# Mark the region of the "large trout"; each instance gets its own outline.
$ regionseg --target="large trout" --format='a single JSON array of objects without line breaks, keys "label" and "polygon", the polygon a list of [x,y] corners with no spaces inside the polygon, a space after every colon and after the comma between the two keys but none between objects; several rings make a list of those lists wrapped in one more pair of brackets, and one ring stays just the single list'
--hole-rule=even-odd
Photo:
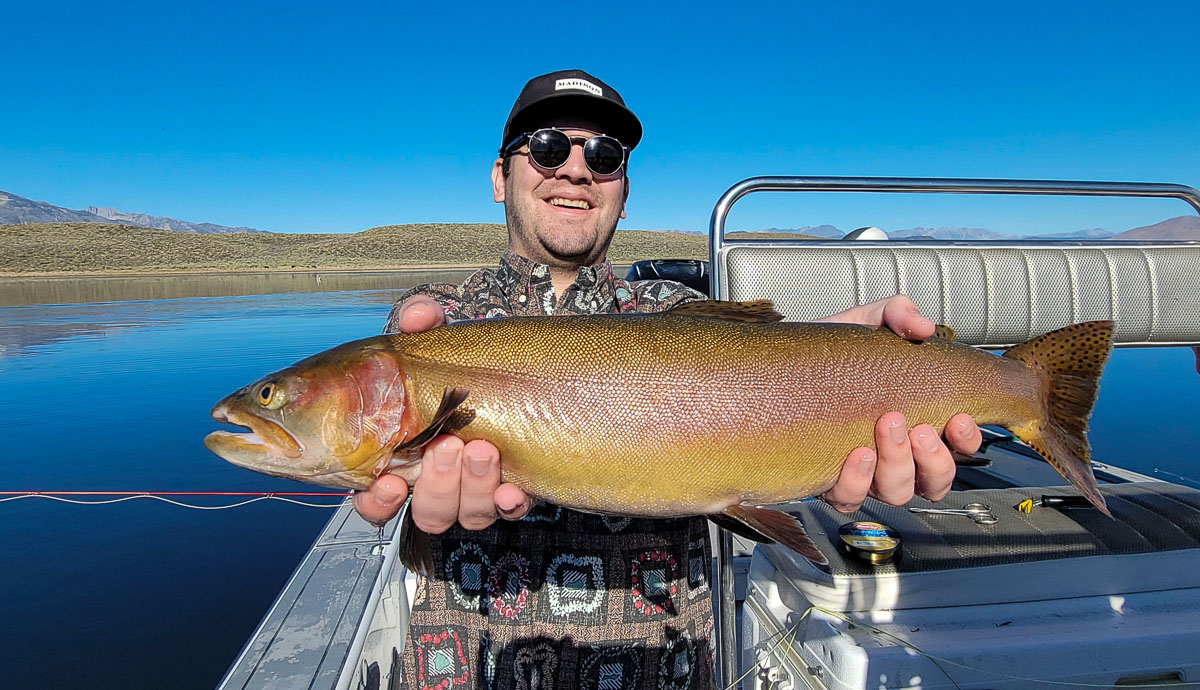
[{"label": "large trout", "polygon": [[[654,517],[704,515],[753,539],[781,542],[818,563],[826,560],[792,515],[758,506],[812,497],[832,487],[850,450],[873,442],[876,418],[899,409],[911,424],[928,423],[939,429],[956,413],[969,412],[980,425],[1001,425],[1034,448],[1100,510],[1108,512],[1091,470],[1085,433],[1101,370],[1111,350],[1111,321],[1079,323],[1032,339],[998,356],[947,339],[905,340],[886,329],[844,324],[784,323],[769,302],[697,302],[657,314],[512,318],[465,321],[415,334],[382,335],[351,342],[306,359],[235,392],[213,407],[214,419],[250,428],[251,433],[214,432],[204,440],[209,448],[235,465],[325,486],[363,489],[385,470],[416,481],[421,448],[441,432],[488,440],[499,448],[503,478],[535,497],[577,510]],[[410,567],[429,570],[428,541],[406,522],[401,556]]]}]

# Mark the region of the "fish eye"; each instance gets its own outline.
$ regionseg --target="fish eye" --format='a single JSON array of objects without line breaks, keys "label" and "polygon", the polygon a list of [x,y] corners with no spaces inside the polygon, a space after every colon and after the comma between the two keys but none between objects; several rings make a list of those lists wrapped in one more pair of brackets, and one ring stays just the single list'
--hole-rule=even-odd
[{"label": "fish eye", "polygon": [[284,397],[283,392],[274,381],[263,384],[257,392],[257,402],[262,406],[268,409],[276,409],[284,404]]}]

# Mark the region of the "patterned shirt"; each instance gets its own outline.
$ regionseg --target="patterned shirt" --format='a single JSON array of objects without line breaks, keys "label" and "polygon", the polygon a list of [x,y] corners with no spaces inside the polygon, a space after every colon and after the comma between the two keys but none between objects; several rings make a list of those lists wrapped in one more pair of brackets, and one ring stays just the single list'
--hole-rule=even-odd
[{"label": "patterned shirt", "polygon": [[[448,690],[455,687],[497,689],[712,688],[715,653],[710,579],[711,555],[705,518],[645,519],[583,513],[540,502],[522,521],[499,520],[486,530],[469,531],[457,526],[432,538],[435,575],[419,579],[411,610],[411,627],[402,660],[404,680],[410,688]],[[557,299],[548,267],[507,251],[498,268],[477,271],[461,285],[427,284],[404,293],[388,317],[387,332],[398,330],[399,305],[417,293],[439,300],[451,320],[509,316],[655,312],[707,297],[678,283],[661,280],[630,282],[615,278],[609,262],[579,269],[575,282]]]}]

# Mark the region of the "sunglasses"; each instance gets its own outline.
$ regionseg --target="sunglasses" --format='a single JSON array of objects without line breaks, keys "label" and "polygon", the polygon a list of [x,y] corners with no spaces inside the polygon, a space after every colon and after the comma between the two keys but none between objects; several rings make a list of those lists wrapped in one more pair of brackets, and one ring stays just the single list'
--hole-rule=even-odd
[{"label": "sunglasses", "polygon": [[617,138],[602,134],[589,137],[572,137],[557,129],[546,128],[528,133],[523,133],[501,151],[506,154],[521,153],[514,150],[524,144],[528,146],[528,154],[532,162],[539,167],[548,170],[555,170],[565,165],[575,144],[582,144],[585,165],[595,174],[604,176],[613,175],[620,171],[627,160],[628,150]]}]

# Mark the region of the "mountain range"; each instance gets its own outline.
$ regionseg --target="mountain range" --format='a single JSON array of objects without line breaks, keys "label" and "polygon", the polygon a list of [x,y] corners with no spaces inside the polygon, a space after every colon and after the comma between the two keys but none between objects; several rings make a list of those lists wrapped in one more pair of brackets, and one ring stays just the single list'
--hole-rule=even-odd
[{"label": "mountain range", "polygon": [[[72,210],[41,201],[34,201],[8,192],[0,191],[0,225],[61,222],[79,222],[117,224],[195,233],[251,233],[268,232],[247,227],[231,227],[208,223],[196,223],[168,217],[120,211],[114,208],[90,206],[85,210]],[[1129,240],[1180,239],[1200,240],[1200,216],[1191,215],[1178,217],[1116,233],[1101,228],[1083,229],[1069,232],[1035,235],[1004,234],[981,228],[945,227],[930,228],[922,227],[886,231],[889,237],[897,239],[913,238],[945,240],[1093,240],[1106,239]],[[791,228],[770,228],[735,232],[799,234],[838,239],[847,233],[831,224]],[[707,234],[702,232],[684,231],[685,234]]]},{"label": "mountain range", "polygon": [[266,232],[248,227],[231,227],[208,223],[197,223],[148,214],[123,212],[113,208],[89,206],[87,210],[74,210],[61,207],[45,202],[31,200],[8,192],[0,191],[0,225],[59,222],[83,222],[130,225],[141,227],[197,233],[227,233]]},{"label": "mountain range", "polygon": [[[1152,225],[1137,227],[1117,234],[1101,228],[1084,229],[1068,232],[1033,235],[1021,235],[1000,233],[982,228],[940,227],[935,228],[917,227],[906,229],[886,231],[888,236],[893,239],[980,240],[1100,240],[1105,239],[1128,240],[1153,240],[1157,239],[1200,240],[1200,216],[1191,215],[1172,218]],[[794,228],[770,228],[759,230],[736,232],[801,234],[838,240],[848,232],[831,225],[819,225]]]}]

